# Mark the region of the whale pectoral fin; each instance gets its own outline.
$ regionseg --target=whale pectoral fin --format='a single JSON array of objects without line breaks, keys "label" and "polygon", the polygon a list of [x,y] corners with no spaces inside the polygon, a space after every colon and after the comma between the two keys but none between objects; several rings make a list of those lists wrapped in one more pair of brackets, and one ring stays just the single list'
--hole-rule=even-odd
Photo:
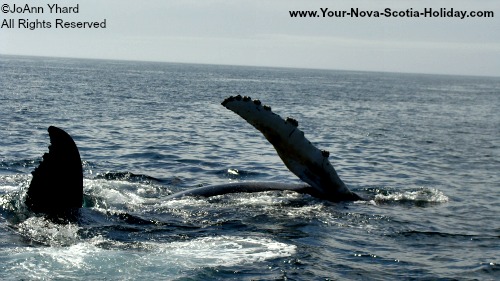
[{"label": "whale pectoral fin", "polygon": [[77,147],[71,136],[61,129],[52,126],[48,128],[51,144],[49,147],[49,153],[44,153],[43,160],[37,168],[32,173],[33,177],[27,192],[25,203],[33,212],[53,212],[82,207],[83,193],[83,178],[82,165],[79,152]]},{"label": "whale pectoral fin", "polygon": [[318,149],[305,138],[304,134],[298,127],[298,122],[291,118],[284,119],[278,115],[272,112],[269,106],[263,106],[259,100],[253,100],[249,97],[243,97],[239,96],[226,98],[222,103],[223,106],[237,114],[260,131],[273,146],[288,169],[313,188],[315,194],[312,195],[334,201],[357,200],[361,199],[360,197],[349,190],[339,177],[328,159],[330,153]]}]

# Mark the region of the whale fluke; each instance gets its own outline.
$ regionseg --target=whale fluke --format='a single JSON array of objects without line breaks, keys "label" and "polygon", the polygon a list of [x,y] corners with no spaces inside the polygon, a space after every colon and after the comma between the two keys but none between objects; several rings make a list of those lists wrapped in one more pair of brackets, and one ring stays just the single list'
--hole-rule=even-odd
[{"label": "whale fluke", "polygon": [[51,144],[49,147],[49,153],[43,154],[43,160],[37,168],[32,173],[33,177],[27,192],[25,202],[29,209],[34,212],[41,213],[55,213],[72,209],[81,208],[83,199],[83,176],[82,165],[79,152],[77,147],[71,136],[61,129],[51,126],[48,129]]},{"label": "whale fluke", "polygon": [[249,97],[243,97],[239,95],[238,96],[226,98],[222,103],[223,106],[237,114],[260,131],[273,146],[288,169],[312,187],[311,195],[321,198],[336,202],[341,201],[346,201],[361,200],[362,198],[349,190],[337,174],[334,168],[328,160],[329,152],[317,148],[306,139],[303,132],[298,127],[298,122],[291,118],[284,119],[271,111],[271,107],[264,105],[258,100],[253,100]]}]

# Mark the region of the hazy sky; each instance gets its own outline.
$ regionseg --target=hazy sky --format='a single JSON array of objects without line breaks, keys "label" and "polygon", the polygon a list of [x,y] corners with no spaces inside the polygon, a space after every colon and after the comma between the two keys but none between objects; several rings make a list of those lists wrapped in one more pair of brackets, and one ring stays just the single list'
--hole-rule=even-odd
[{"label": "hazy sky", "polygon": [[[431,0],[403,1],[366,0],[362,1],[266,0],[174,0],[150,0],[146,1],[128,0],[100,0],[60,1],[37,0],[13,1],[1,0],[0,4],[38,6],[44,7],[44,12],[40,14],[0,13],[0,20],[16,19],[16,28],[0,28],[0,54],[10,54],[113,59],[222,64],[319,68],[335,69],[500,76],[500,0],[452,1]],[[323,17],[320,8],[326,8],[330,11],[356,9],[381,11],[385,9],[422,11],[426,8],[467,11],[494,11],[494,18],[425,18],[421,17],[393,18],[337,18]],[[56,18],[71,22],[80,21],[106,21],[106,29],[63,29],[54,27]],[[58,3],[62,6],[79,6],[78,14],[51,14],[46,4]],[[17,26],[19,18],[32,22],[41,21],[51,22],[51,28],[38,28],[34,30]],[[311,18],[290,18],[289,10],[316,10],[321,17]]]}]

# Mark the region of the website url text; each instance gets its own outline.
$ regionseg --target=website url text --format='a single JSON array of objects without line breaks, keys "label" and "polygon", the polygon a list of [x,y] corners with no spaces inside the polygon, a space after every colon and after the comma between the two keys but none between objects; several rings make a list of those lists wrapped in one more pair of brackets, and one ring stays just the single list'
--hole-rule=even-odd
[{"label": "website url text", "polygon": [[425,8],[421,10],[410,8],[403,10],[394,10],[390,8],[386,8],[383,10],[367,10],[356,8],[352,8],[349,10],[332,10],[328,8],[321,8],[318,10],[290,10],[289,13],[290,17],[295,18],[366,18],[379,18],[383,17],[388,18],[411,18],[415,17],[436,18],[458,18],[462,19],[469,18],[494,18],[494,11],[471,11],[459,10],[452,8]]}]

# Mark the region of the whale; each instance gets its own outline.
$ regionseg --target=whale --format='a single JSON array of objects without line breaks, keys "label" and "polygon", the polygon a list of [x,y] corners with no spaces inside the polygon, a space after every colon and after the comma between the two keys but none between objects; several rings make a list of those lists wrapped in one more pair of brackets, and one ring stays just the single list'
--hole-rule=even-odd
[{"label": "whale", "polygon": [[268,142],[272,144],[280,158],[288,169],[304,182],[304,184],[289,184],[270,182],[239,182],[220,185],[201,187],[173,194],[168,198],[179,198],[185,196],[212,196],[230,193],[247,192],[256,192],[276,190],[288,190],[310,195],[314,197],[334,202],[364,200],[360,196],[350,190],[340,178],[333,166],[329,161],[329,152],[315,147],[298,127],[298,121],[290,117],[284,119],[279,115],[273,112],[270,106],[263,105],[261,101],[247,96],[236,95],[226,98],[221,104],[245,120],[264,135]]},{"label": "whale", "polygon": [[[238,95],[228,97],[221,103],[224,107],[238,115],[262,133],[267,140],[272,145],[287,168],[304,183],[293,184],[274,182],[236,182],[224,184],[204,186],[179,192],[166,197],[167,200],[174,200],[188,196],[201,197],[207,197],[233,193],[247,193],[277,190],[282,191],[292,191],[313,196],[317,198],[334,202],[364,200],[360,196],[350,190],[340,178],[329,160],[329,152],[325,150],[320,150],[309,141],[298,127],[298,121],[289,117],[285,119],[272,111],[270,106],[264,105],[258,100],[245,96]],[[71,136],[61,128],[50,126],[48,130],[50,139],[49,152],[44,154],[39,165],[32,173],[32,178],[25,196],[25,204],[33,213],[58,214],[77,210],[83,206],[83,172],[81,159],[77,145]]]}]

